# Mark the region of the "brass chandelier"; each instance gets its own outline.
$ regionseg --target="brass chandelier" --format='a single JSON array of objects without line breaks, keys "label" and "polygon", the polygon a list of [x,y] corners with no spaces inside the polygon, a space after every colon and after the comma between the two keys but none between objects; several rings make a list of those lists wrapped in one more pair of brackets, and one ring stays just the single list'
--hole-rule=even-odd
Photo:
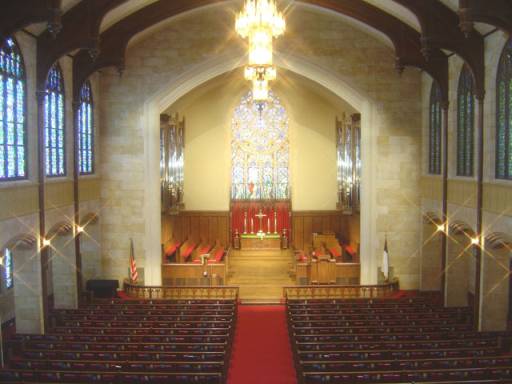
[{"label": "brass chandelier", "polygon": [[277,72],[273,62],[273,39],[283,34],[286,26],[284,18],[282,13],[278,11],[274,0],[246,0],[243,11],[240,12],[236,19],[236,31],[244,39],[248,38],[249,44],[249,63],[245,68],[244,75],[245,79],[252,82],[253,90],[252,92],[254,101],[264,101],[268,99],[269,86],[269,82],[276,79]]}]

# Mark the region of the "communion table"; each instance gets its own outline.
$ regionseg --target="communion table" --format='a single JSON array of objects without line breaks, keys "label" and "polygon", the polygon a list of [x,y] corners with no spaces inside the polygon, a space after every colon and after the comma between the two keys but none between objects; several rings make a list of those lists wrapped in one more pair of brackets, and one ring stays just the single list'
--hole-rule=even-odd
[{"label": "communion table", "polygon": [[257,234],[243,234],[240,236],[241,244],[241,249],[244,250],[267,249],[281,249],[281,239],[279,234],[264,234],[266,233],[261,234],[255,233]]}]

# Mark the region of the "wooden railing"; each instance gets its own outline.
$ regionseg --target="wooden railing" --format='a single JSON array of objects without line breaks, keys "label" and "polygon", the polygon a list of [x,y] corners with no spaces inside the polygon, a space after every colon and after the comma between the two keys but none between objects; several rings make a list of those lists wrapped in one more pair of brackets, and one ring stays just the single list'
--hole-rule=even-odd
[{"label": "wooden railing", "polygon": [[141,299],[188,299],[192,300],[197,299],[238,300],[239,287],[228,286],[208,287],[203,286],[187,287],[163,286],[141,286],[125,281],[124,284],[124,291],[129,297]]},{"label": "wooden railing", "polygon": [[319,285],[293,286],[283,287],[283,295],[285,299],[327,299],[350,298],[377,298],[389,296],[400,289],[398,280],[395,280],[386,284],[378,285]]}]

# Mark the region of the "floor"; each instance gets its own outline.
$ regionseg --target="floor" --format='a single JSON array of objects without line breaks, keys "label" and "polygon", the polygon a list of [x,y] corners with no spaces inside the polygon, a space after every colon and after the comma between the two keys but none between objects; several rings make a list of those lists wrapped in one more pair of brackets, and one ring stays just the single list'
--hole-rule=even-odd
[{"label": "floor", "polygon": [[230,254],[228,280],[227,281],[228,285],[240,286],[240,299],[244,302],[280,302],[282,298],[282,287],[285,286],[295,285],[295,281],[291,278],[292,262],[292,253],[287,250],[235,250]]},{"label": "floor", "polygon": [[287,330],[285,305],[239,305],[236,330],[228,375],[227,384],[297,384],[291,348]]}]

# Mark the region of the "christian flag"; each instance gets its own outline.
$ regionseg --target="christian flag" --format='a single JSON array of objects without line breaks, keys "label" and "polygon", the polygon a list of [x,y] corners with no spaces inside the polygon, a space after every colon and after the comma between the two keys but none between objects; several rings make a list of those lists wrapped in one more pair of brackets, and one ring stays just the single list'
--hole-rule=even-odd
[{"label": "christian flag", "polygon": [[138,276],[135,258],[134,257],[134,252],[133,239],[130,238],[130,278],[131,282],[137,282]]},{"label": "christian flag", "polygon": [[384,247],[382,265],[382,272],[384,276],[385,279],[388,280],[389,274],[389,257],[387,243],[387,238],[385,238],[385,242]]}]

